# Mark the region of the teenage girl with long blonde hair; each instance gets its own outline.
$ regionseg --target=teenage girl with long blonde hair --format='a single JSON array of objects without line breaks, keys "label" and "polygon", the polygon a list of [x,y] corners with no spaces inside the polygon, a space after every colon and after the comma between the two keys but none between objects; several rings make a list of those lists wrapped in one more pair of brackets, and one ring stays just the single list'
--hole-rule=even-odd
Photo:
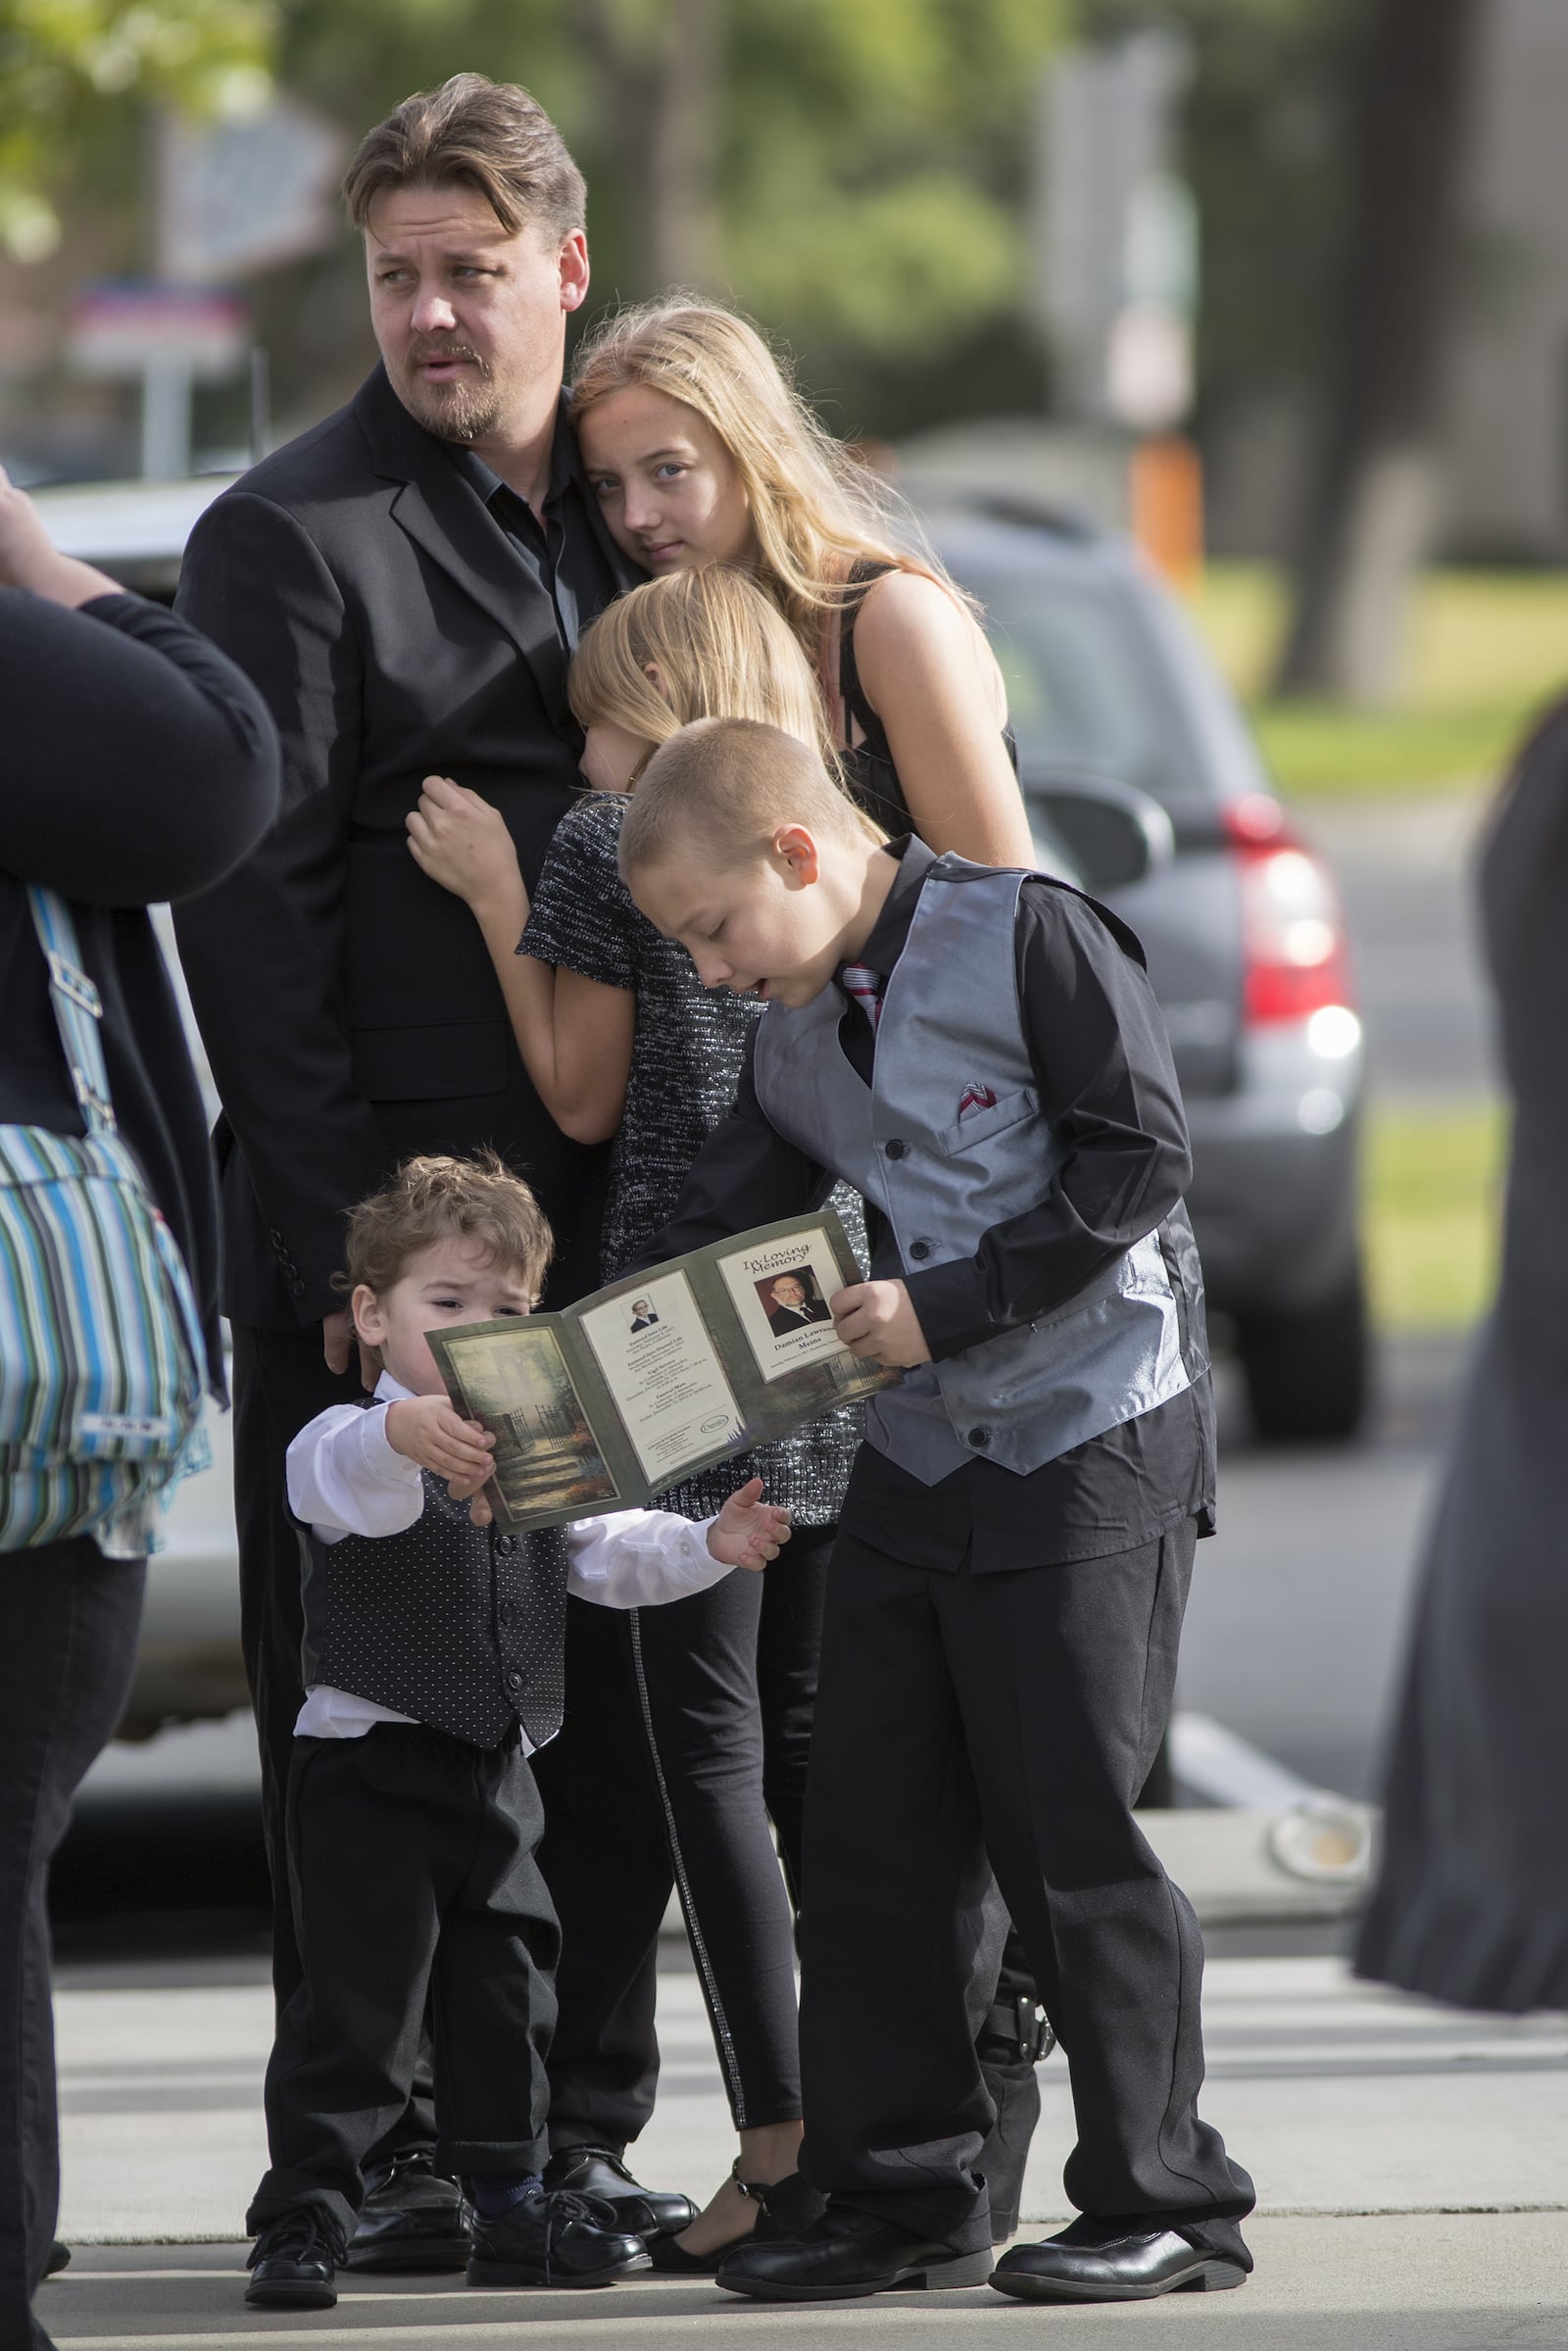
[{"label": "teenage girl with long blonde hair", "polygon": [[953,851],[983,863],[1031,865],[1036,861],[1017,782],[1003,678],[969,601],[955,587],[890,490],[824,430],[750,323],[713,304],[668,300],[616,314],[584,340],[573,363],[570,412],[589,483],[616,544],[657,577],[716,563],[747,567],[786,617],[812,668],[851,793],[891,834],[913,830],[937,852]]},{"label": "teenage girl with long blonde hair", "polygon": [[[822,708],[807,661],[779,611],[744,573],[713,566],[650,582],[610,607],[585,634],[569,669],[569,697],[587,735],[582,768],[596,790],[559,825],[531,906],[505,823],[480,796],[431,777],[409,823],[411,850],[424,871],[467,902],[490,949],[528,1073],[558,1124],[583,1142],[615,1136],[602,1244],[603,1279],[615,1279],[668,1217],[694,1158],[730,1104],[759,1002],[702,990],[685,951],[662,938],[632,903],[617,873],[616,845],[627,794],[656,746],[688,720],[715,714],[762,719],[825,750]],[[652,2239],[656,2268],[697,2275],[759,2223],[768,2234],[793,2234],[821,2209],[795,2170],[801,2132],[792,1906],[768,1832],[771,1815],[793,1891],[798,1889],[804,1790],[826,1559],[859,1430],[848,1410],[666,1493],[664,1506],[706,1518],[741,1478],[761,1474],[770,1499],[792,1508],[795,1540],[766,1577],[739,1579],[628,1622],[633,1687],[654,1770],[669,1859],[624,1850],[631,1787],[571,1817],[569,1835],[597,1850],[613,1888],[614,1928],[577,1929],[567,1876],[551,1885],[564,1917],[563,2014],[567,2023],[584,1943],[622,1943],[629,1978],[606,2003],[610,2038],[638,2001],[674,1874],[742,2150],[731,2180],[682,2236]],[[559,1819],[580,1790],[549,1777],[546,1807]],[[840,1192],[836,1203],[856,1237],[863,1235],[856,1197]],[[613,1954],[591,1950],[601,1975],[613,1976]],[[623,1688],[608,1659],[602,1687]]]}]

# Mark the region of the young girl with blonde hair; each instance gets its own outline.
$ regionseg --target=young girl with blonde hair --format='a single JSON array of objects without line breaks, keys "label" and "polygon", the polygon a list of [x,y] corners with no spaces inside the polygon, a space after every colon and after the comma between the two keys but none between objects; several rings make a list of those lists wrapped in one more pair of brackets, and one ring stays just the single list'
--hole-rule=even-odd
[{"label": "young girl with blonde hair", "polygon": [[[411,850],[425,873],[466,900],[490,948],[528,1072],[558,1124],[584,1142],[615,1136],[602,1242],[602,1278],[614,1279],[668,1217],[701,1145],[729,1108],[759,1002],[702,989],[688,956],[639,914],[617,874],[616,846],[627,794],[656,746],[693,718],[723,715],[762,719],[825,750],[822,708],[808,664],[780,612],[744,573],[716,565],[653,580],[610,607],[585,634],[569,670],[570,701],[587,736],[582,769],[597,789],[559,825],[531,906],[505,823],[480,796],[431,777],[409,823]],[[564,1918],[563,2019],[568,2018],[576,1967],[589,1958],[607,1983],[601,2053],[651,1990],[652,1957],[672,1876],[679,1892],[741,2146],[734,2175],[682,2236],[651,2239],[658,2269],[709,2273],[761,2211],[764,2233],[793,2234],[821,2209],[794,2169],[801,2132],[792,1908],[768,1832],[771,1815],[793,1891],[798,1891],[802,1808],[825,1566],[859,1427],[848,1409],[722,1469],[722,1492],[755,1471],[794,1516],[795,1537],[782,1562],[735,1595],[724,1587],[626,1622],[635,1698],[653,1766],[669,1857],[624,1853],[621,1821],[586,1807],[570,1828],[613,1879],[617,1933],[632,1980],[617,1985],[602,1927],[577,1932],[568,1881],[546,1873]],[[713,1472],[663,1494],[662,1505],[695,1517],[710,1515]],[[842,1191],[835,1201],[857,1239],[862,1235],[858,1200]],[[579,1799],[571,1774],[563,1774],[558,1813]],[[617,1660],[602,1659],[601,1716]],[[622,1784],[612,1799],[624,1816],[634,1791]]]},{"label": "young girl with blonde hair", "polygon": [[893,493],[824,430],[750,323],[715,305],[671,300],[618,313],[584,339],[574,362],[570,412],[590,484],[617,546],[657,577],[716,563],[747,567],[785,616],[812,667],[850,792],[891,834],[915,830],[931,847],[992,864],[1034,864],[1000,671],[968,600],[956,588]]}]

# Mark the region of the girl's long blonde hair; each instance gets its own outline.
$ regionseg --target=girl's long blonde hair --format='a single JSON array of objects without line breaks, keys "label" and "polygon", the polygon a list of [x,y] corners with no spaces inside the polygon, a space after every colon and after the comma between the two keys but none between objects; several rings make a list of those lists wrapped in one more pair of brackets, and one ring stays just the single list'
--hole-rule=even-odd
[{"label": "girl's long blonde hair", "polygon": [[682,300],[650,303],[614,314],[583,339],[573,363],[570,415],[577,424],[598,401],[629,386],[646,386],[682,403],[703,417],[732,456],[746,492],[760,559],[760,573],[814,664],[821,661],[823,617],[856,596],[847,575],[858,559],[930,576],[967,606],[894,492],[826,431],[786,375],[762,337],[747,320],[713,304]]},{"label": "girl's long blonde hair", "polygon": [[[710,717],[750,719],[780,729],[815,751],[834,783],[842,787],[842,772],[810,666],[787,621],[752,576],[734,566],[716,564],[674,572],[642,584],[614,601],[585,630],[569,665],[568,695],[579,724],[611,723],[657,747],[693,720]],[[861,825],[880,839],[886,837],[856,808]]]}]

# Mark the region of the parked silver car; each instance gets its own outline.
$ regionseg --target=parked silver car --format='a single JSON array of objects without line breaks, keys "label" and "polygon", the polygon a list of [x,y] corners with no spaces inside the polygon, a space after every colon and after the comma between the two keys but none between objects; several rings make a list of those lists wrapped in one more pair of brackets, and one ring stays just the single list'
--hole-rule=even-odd
[{"label": "parked silver car", "polygon": [[1195,1173],[1189,1199],[1213,1319],[1238,1351],[1258,1435],[1270,1440],[1348,1438],[1359,1427],[1366,1401],[1368,1345],[1357,1215],[1357,1130],[1364,1081],[1364,1047],[1335,878],[1275,795],[1243,715],[1177,606],[1122,540],[1072,517],[970,502],[930,515],[932,540],[954,574],[980,598],[1008,687],[1025,792],[1040,820],[1044,862],[1060,842],[1088,887],[1122,914],[1142,938],[1169,1031],[1193,1138]]}]

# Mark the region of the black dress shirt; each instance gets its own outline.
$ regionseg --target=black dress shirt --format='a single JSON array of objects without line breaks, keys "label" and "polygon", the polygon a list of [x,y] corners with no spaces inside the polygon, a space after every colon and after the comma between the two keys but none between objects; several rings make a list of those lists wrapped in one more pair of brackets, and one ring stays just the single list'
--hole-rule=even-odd
[{"label": "black dress shirt", "polygon": [[[905,1276],[932,1356],[939,1361],[1064,1302],[1177,1206],[1191,1170],[1186,1128],[1162,1020],[1144,974],[1142,948],[1120,919],[1062,885],[1037,878],[1023,885],[1015,945],[1019,999],[1042,1106],[1064,1152],[1060,1167],[1041,1203],[986,1232],[974,1255]],[[1204,1372],[1189,1391],[1023,1476],[978,1459],[926,1487],[868,1445],[860,1447],[840,1523],[865,1544],[914,1565],[980,1572],[1102,1556],[1140,1545],[1191,1516],[1212,1533],[1214,1454],[1210,1383]],[[776,1133],[758,1101],[749,1052],[732,1112],[698,1158],[673,1219],[638,1263],[648,1264],[740,1229],[799,1213],[823,1200],[832,1177]],[[889,846],[901,869],[858,962],[885,980],[903,952],[933,853],[909,837]],[[863,1007],[847,994],[838,1040],[853,1067],[870,1083],[876,1039]],[[876,1212],[866,1204],[875,1247]]]},{"label": "black dress shirt", "polygon": [[444,443],[453,464],[474,488],[493,517],[513,540],[540,590],[552,600],[563,651],[569,659],[584,628],[616,594],[618,585],[590,515],[591,494],[583,478],[578,444],[563,403],[558,415],[552,450],[551,474],[541,516],[471,449]]}]

